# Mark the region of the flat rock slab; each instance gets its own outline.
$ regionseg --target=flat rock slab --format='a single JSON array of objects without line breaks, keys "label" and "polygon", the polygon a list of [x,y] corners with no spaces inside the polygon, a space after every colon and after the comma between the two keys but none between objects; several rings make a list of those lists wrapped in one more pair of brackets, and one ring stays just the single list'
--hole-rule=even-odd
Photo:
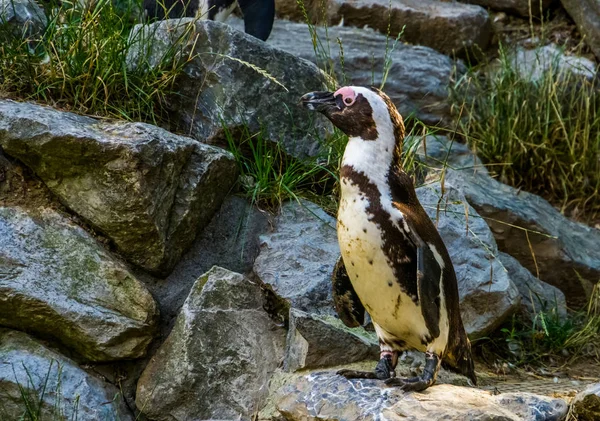
[{"label": "flat rock slab", "polygon": [[[303,2],[309,17],[314,22],[322,21],[324,14],[329,25],[334,26],[342,22],[347,26],[374,28],[383,34],[387,34],[389,29],[392,40],[405,28],[401,41],[427,46],[445,54],[451,55],[456,53],[460,54],[467,50],[475,48],[485,50],[491,38],[491,25],[487,11],[479,6],[459,3],[430,0],[395,0],[391,3],[387,0],[308,0]],[[277,14],[282,17],[303,22],[305,21],[304,13],[295,0],[276,0]],[[378,53],[384,54],[385,50]]]},{"label": "flat rock slab", "polygon": [[0,207],[0,325],[31,332],[47,337],[54,338],[86,359],[93,361],[107,361],[143,357],[155,333],[158,314],[155,302],[143,284],[136,279],[123,264],[113,258],[85,231],[55,211],[48,209],[29,211],[19,208]]},{"label": "flat rock slab", "polygon": [[283,387],[276,393],[276,408],[281,417],[289,421],[328,420],[351,421],[356,420],[373,421],[382,419],[391,420],[431,421],[435,420],[460,421],[467,420],[490,421],[518,421],[525,420],[548,421],[560,421],[566,414],[569,406],[562,400],[525,393],[492,395],[488,392],[477,389],[444,384],[431,387],[424,392],[407,394],[396,388],[387,388],[378,380],[349,380],[330,372],[315,372],[299,378]]},{"label": "flat rock slab", "polygon": [[321,317],[309,314],[293,308],[290,311],[284,368],[288,371],[295,371],[301,369],[333,366],[361,361],[366,359],[377,360],[379,356],[379,344],[375,334],[369,333],[362,328],[349,329],[338,319],[331,317]]},{"label": "flat rock slab", "polygon": [[76,420],[129,421],[134,420],[116,387],[88,374],[73,361],[50,349],[22,332],[0,329],[0,419],[5,420],[29,419],[26,405],[29,404],[34,413],[39,407],[40,412],[37,419],[59,421]]},{"label": "flat rock slab", "polygon": [[136,398],[136,405],[139,410],[153,420],[161,421],[165,420],[250,419],[253,413],[259,409],[268,392],[268,383],[272,374],[282,362],[285,332],[273,322],[263,309],[264,301],[260,288],[241,275],[215,266],[194,284],[171,333],[148,364],[138,382]]},{"label": "flat rock slab", "polygon": [[[340,84],[367,85],[381,86],[386,59],[383,53],[386,49],[387,40],[385,36],[371,29],[360,29],[352,27],[334,26],[328,28],[314,27],[321,46],[316,53],[306,24],[283,20],[276,20],[267,44],[313,62],[326,71],[332,67]],[[384,90],[390,97],[405,118],[412,115],[429,124],[451,125],[452,116],[448,99],[450,82],[453,77],[459,77],[466,71],[463,64],[428,47],[408,45],[403,43],[398,43],[392,52],[389,44],[389,68]],[[241,31],[245,30],[242,19],[230,17],[226,23]],[[343,43],[343,66],[341,59],[341,53],[337,39]]]},{"label": "flat rock slab", "polygon": [[184,37],[187,43],[178,53],[183,57],[193,57],[184,65],[184,71],[177,83],[177,96],[172,98],[173,120],[178,122],[179,128],[202,142],[220,144],[224,141],[223,126],[233,133],[234,139],[240,126],[247,126],[252,133],[262,130],[268,140],[281,142],[287,152],[297,157],[315,156],[321,149],[320,139],[332,133],[332,126],[323,119],[315,119],[315,115],[299,106],[299,98],[307,92],[323,90],[326,84],[331,82],[327,76],[311,63],[272,46],[227,25],[216,22],[204,20],[193,23],[193,19],[165,20],[149,25],[136,25],[132,31],[130,41],[133,45],[128,56],[130,66],[153,65],[172,50],[174,44]]},{"label": "flat rock slab", "polygon": [[0,145],[6,153],[20,160],[32,170],[64,204],[113,241],[121,253],[129,260],[147,270],[160,273],[169,272],[194,239],[197,232],[205,226],[218,208],[236,177],[236,166],[232,156],[223,150],[196,142],[192,139],[175,135],[157,127],[141,123],[105,122],[29,103],[0,101]]},{"label": "flat rock slab", "polygon": [[254,272],[260,280],[278,296],[284,299],[291,307],[314,314],[335,315],[335,311],[333,306],[331,276],[335,264],[340,254],[335,219],[311,202],[303,200],[299,202],[291,201],[283,205],[279,215],[275,218],[273,232],[261,236],[261,250],[254,264]]},{"label": "flat rock slab", "polygon": [[457,277],[460,299],[461,314],[466,331],[470,338],[476,338],[489,334],[518,309],[520,300],[519,292],[509,277],[501,262],[496,257],[498,253],[497,245],[488,226],[461,194],[447,182],[444,188],[444,194],[442,196],[440,182],[417,188],[417,195],[422,205],[436,226],[449,252]]}]

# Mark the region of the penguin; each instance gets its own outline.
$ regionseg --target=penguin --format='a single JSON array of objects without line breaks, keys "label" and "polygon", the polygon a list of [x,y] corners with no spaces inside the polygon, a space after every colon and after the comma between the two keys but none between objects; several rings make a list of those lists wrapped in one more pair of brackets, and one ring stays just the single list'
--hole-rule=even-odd
[{"label": "penguin", "polygon": [[238,4],[244,16],[245,32],[259,39],[266,41],[271,33],[275,14],[275,0],[143,0],[143,7],[147,17],[160,19],[171,18],[192,17],[197,16],[215,21],[224,22],[233,11]]},{"label": "penguin", "polygon": [[[418,200],[412,179],[401,167],[402,146],[405,130],[402,118],[388,96],[375,87],[347,86],[333,92],[310,92],[301,97],[301,103],[307,109],[320,112],[349,137],[339,171],[341,192],[337,218],[337,231],[341,254],[332,274],[334,305],[341,320],[350,328],[362,325],[366,311],[370,314],[380,345],[380,359],[372,373],[345,369],[337,372],[347,378],[364,378],[384,380],[386,385],[399,387],[407,391],[423,391],[435,383],[441,365],[467,377],[476,385],[477,381],[470,345],[461,319],[456,275],[447,250],[436,228]],[[400,353],[410,349],[425,352],[426,364],[421,375],[410,378],[396,378],[395,370]]]}]

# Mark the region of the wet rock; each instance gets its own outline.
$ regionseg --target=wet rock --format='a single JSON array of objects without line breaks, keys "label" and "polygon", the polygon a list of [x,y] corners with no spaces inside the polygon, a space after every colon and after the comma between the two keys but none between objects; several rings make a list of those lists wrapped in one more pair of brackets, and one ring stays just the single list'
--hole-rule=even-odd
[{"label": "wet rock", "polygon": [[34,412],[39,409],[38,420],[90,420],[123,421],[133,420],[116,387],[90,375],[83,370],[73,361],[48,348],[24,333],[0,328],[0,419],[7,420],[28,419],[26,404]]},{"label": "wet rock", "polygon": [[344,326],[340,320],[332,317],[321,317],[309,314],[296,309],[291,308],[289,318],[289,326],[287,338],[286,354],[284,362],[284,368],[289,371],[295,371],[301,369],[332,366],[360,361],[367,359],[376,360],[379,355],[379,347],[377,338],[373,333],[368,333],[362,328],[351,329]]},{"label": "wet rock", "polygon": [[0,39],[2,43],[9,43],[11,38],[27,38],[32,40],[43,32],[47,25],[47,18],[44,11],[37,2],[30,0],[0,0]]},{"label": "wet rock", "polygon": [[519,293],[501,263],[497,258],[498,250],[493,236],[486,223],[468,203],[462,195],[447,182],[442,196],[439,182],[417,188],[417,197],[435,224],[449,252],[457,277],[460,299],[461,314],[467,334],[472,338],[481,337],[491,332],[501,324],[504,320],[515,312],[519,305]]},{"label": "wet rock", "polygon": [[584,37],[584,41],[598,58],[600,58],[600,4],[594,0],[561,0],[563,7],[575,22],[579,31]]},{"label": "wet rock", "polygon": [[144,286],[130,273],[124,265],[113,258],[86,232],[50,208],[27,212],[21,208],[0,207],[0,325],[35,333],[42,336],[56,339],[89,361],[105,361],[143,357],[155,331],[157,315],[155,302]]},{"label": "wet rock", "polygon": [[[381,86],[386,57],[381,53],[386,51],[386,37],[373,30],[339,26],[313,28],[325,50],[316,55],[306,24],[276,19],[268,44],[302,58],[313,62],[324,69],[334,68],[339,84],[368,85]],[[427,47],[398,43],[393,51],[389,53],[390,66],[385,86],[385,90],[404,117],[412,115],[429,124],[440,124],[450,125],[452,120],[448,98],[448,88],[453,77],[459,77],[466,70],[461,62],[454,60]],[[243,31],[243,20],[231,18],[227,22],[238,30]],[[343,66],[341,65],[338,38],[343,43]]]},{"label": "wet rock", "polygon": [[338,244],[335,219],[327,214],[315,204],[303,200],[299,202],[293,201],[283,204],[280,213],[275,220],[273,232],[261,236],[261,251],[254,264],[254,272],[261,281],[294,308],[314,314],[335,315],[332,298],[331,273],[340,253]]},{"label": "wet rock", "polygon": [[267,393],[269,379],[283,358],[284,331],[275,325],[263,308],[263,298],[260,288],[241,275],[215,266],[194,284],[171,333],[144,370],[137,386],[136,406],[143,413],[153,420],[221,419],[250,419],[252,414],[260,407]]},{"label": "wet rock", "polygon": [[559,421],[566,415],[568,407],[564,401],[543,396],[532,395],[528,393],[492,395],[488,392],[477,389],[443,384],[434,386],[421,393],[404,393],[399,389],[386,387],[378,380],[349,380],[329,372],[315,372],[298,378],[281,387],[276,394],[276,414],[288,421],[345,420],[349,421],[358,420],[450,420],[461,421],[465,420],[492,421],[548,420]]},{"label": "wet rock", "polygon": [[[325,16],[329,25],[334,26],[342,22],[345,26],[366,27],[373,28],[384,34],[388,34],[388,26],[393,39],[406,25],[402,38],[404,42],[427,46],[446,54],[460,53],[472,48],[485,49],[489,42],[491,34],[491,25],[486,10],[478,6],[452,2],[443,2],[432,0],[397,0],[391,3],[387,0],[365,0],[361,1],[331,0],[324,2],[320,0],[308,0],[303,2],[312,21],[320,21]],[[281,17],[303,22],[305,21],[304,13],[294,0],[276,0],[277,14]]]},{"label": "wet rock", "polygon": [[164,273],[170,270],[193,241],[197,232],[205,226],[219,206],[236,177],[236,165],[230,154],[217,148],[200,144],[192,139],[175,135],[157,127],[141,123],[105,122],[28,103],[0,101],[0,145],[7,154],[19,159],[34,171],[63,203],[113,241],[121,253],[134,263],[150,271]]},{"label": "wet rock", "polygon": [[[172,49],[173,43],[181,37],[187,37],[188,44],[180,51],[181,57],[193,57],[185,66],[177,84],[177,98],[172,98],[173,120],[177,121],[180,130],[203,142],[220,144],[224,141],[223,124],[235,135],[241,126],[248,126],[253,133],[263,128],[266,137],[273,141],[280,141],[288,153],[300,157],[317,154],[321,146],[319,141],[331,132],[331,125],[323,119],[317,119],[298,104],[300,96],[311,91],[322,90],[329,79],[313,64],[271,46],[253,37],[224,24],[204,20],[193,23],[193,19],[163,21],[150,25],[136,25],[131,34],[131,41],[134,45],[130,51],[128,61],[133,68],[147,62],[154,65]],[[263,71],[268,72],[272,77],[266,76]],[[274,76],[283,86],[274,81]]]},{"label": "wet rock", "polygon": [[525,17],[529,17],[531,15],[538,16],[549,7],[553,0],[460,0],[461,2],[466,3],[475,4],[494,10],[503,11]]},{"label": "wet rock", "polygon": [[587,387],[587,388],[578,394],[576,396],[571,403],[573,416],[579,421],[594,421],[600,419],[600,383],[596,383]]},{"label": "wet rock", "polygon": [[498,257],[508,272],[510,278],[518,289],[521,297],[521,305],[523,310],[533,318],[541,312],[548,314],[556,314],[559,318],[564,319],[567,317],[567,310],[565,296],[559,289],[540,280],[534,276],[514,258],[506,253],[500,252]]}]

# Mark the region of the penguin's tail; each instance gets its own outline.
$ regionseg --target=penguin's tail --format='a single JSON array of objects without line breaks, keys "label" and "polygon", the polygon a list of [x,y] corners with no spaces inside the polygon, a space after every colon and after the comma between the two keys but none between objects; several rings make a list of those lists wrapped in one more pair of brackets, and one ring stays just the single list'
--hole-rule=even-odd
[{"label": "penguin's tail", "polygon": [[477,379],[474,366],[470,341],[469,341],[464,330],[458,336],[452,345],[448,350],[442,362],[442,366],[447,369],[454,372],[465,376],[470,379],[473,385],[477,385]]}]

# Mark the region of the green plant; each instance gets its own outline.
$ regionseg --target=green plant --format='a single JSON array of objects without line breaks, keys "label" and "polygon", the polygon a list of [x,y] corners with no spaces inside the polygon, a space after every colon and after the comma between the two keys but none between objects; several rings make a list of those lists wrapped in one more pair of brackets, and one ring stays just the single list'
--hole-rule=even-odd
[{"label": "green plant", "polygon": [[180,74],[187,57],[179,55],[187,40],[187,32],[178,39],[154,65],[150,66],[146,57],[137,57],[137,63],[128,62],[128,55],[137,45],[150,42],[145,36],[148,31],[139,31],[136,37],[129,37],[132,26],[128,13],[115,6],[111,0],[99,0],[82,7],[79,2],[71,3],[67,1],[60,2],[60,6],[48,7],[48,24],[44,33],[34,38],[6,37],[11,40],[0,45],[0,92],[6,96],[38,101],[86,114],[155,122],[168,118],[165,109],[166,96],[173,93],[175,79]]},{"label": "green plant", "polygon": [[474,68],[456,84],[453,91],[454,104],[466,110],[466,117],[461,119],[459,130],[485,163],[510,164],[490,167],[491,172],[504,182],[531,192],[541,195],[565,211],[584,212],[591,219],[600,213],[600,93],[595,80],[590,81],[556,65],[551,65],[538,77],[519,71],[508,53],[501,47],[498,68],[481,74]]}]

